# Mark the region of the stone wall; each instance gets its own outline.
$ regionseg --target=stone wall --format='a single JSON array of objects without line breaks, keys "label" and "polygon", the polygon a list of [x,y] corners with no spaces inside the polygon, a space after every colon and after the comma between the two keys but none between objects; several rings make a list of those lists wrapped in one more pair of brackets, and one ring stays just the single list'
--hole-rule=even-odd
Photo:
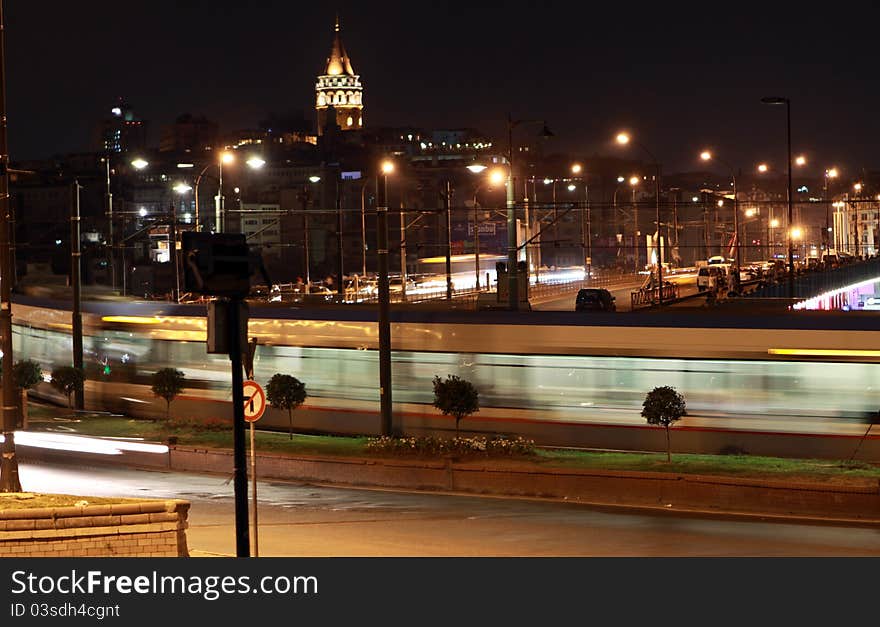
[{"label": "stone wall", "polygon": [[67,507],[0,510],[0,557],[187,557],[188,553],[186,538],[187,520],[190,503],[182,500],[171,500],[105,505],[88,505],[80,507]]}]

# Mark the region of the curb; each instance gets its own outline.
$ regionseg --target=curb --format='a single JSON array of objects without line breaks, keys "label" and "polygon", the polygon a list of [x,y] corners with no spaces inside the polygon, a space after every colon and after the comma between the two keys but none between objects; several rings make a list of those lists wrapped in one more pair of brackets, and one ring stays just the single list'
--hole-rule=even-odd
[{"label": "curb", "polygon": [[[536,469],[512,461],[490,467],[483,461],[427,460],[345,457],[293,456],[276,453],[257,454],[257,472],[261,479],[285,480],[339,487],[426,492],[445,494],[549,500],[600,508],[708,517],[856,526],[880,526],[880,486],[831,486],[824,484],[705,475],[687,475],[674,473],[546,468]],[[78,462],[169,471],[229,474],[233,471],[232,450],[173,446],[167,454],[135,457],[78,455]],[[72,461],[70,452],[31,449],[18,454],[25,461]]]}]

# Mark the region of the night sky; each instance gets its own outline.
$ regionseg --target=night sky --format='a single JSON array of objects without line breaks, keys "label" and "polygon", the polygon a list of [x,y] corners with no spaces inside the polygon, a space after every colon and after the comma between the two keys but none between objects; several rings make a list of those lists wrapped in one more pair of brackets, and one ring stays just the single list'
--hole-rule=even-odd
[{"label": "night sky", "polygon": [[203,113],[226,129],[254,128],[268,111],[302,110],[314,116],[314,83],[329,51],[334,10],[340,9],[345,45],[365,85],[366,124],[477,128],[502,135],[507,110],[518,118],[544,118],[556,134],[548,151],[620,154],[610,141],[618,129],[628,126],[663,162],[665,171],[701,168],[694,155],[709,145],[736,167],[750,169],[759,159],[785,165],[785,111],[759,103],[761,96],[782,95],[792,99],[793,149],[807,153],[817,174],[827,165],[843,165],[851,177],[861,168],[879,169],[880,87],[877,78],[877,10],[841,4],[818,11],[804,4],[788,13],[762,4],[659,4],[657,11],[623,3],[553,2],[466,3],[462,2],[301,3],[290,0],[156,0],[148,2],[33,0],[6,0],[8,96],[10,150],[13,161],[92,149],[93,126],[121,95],[151,124],[151,139],[157,143],[161,127],[182,112]]}]

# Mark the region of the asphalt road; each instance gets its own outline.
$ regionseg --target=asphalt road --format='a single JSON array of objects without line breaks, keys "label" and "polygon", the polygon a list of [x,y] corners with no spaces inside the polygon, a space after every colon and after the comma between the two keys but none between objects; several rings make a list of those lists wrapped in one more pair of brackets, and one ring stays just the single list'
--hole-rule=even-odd
[{"label": "asphalt road", "polygon": [[[639,282],[619,284],[607,288],[615,298],[616,310],[620,312],[631,312],[631,292],[639,287],[643,281]],[[574,311],[575,306],[576,290],[562,296],[542,301],[532,305],[533,310],[552,311]],[[696,283],[696,274],[690,272],[689,274],[673,275],[664,279],[679,283],[679,296],[687,296],[697,292]],[[600,285],[596,287],[604,287]]]},{"label": "asphalt road", "polygon": [[[651,515],[604,511],[562,502],[335,488],[294,483],[260,482],[260,556],[805,556],[880,556],[880,534],[871,529],[678,516],[672,511]],[[28,491],[150,498],[184,498],[192,503],[188,541],[193,556],[234,555],[233,490],[229,477],[99,467],[67,466],[29,463],[20,466],[22,485]]]}]

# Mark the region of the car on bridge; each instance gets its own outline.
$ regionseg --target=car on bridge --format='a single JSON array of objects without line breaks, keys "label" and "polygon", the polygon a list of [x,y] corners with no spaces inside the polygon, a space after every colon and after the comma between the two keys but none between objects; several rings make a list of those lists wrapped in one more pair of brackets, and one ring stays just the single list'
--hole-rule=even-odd
[{"label": "car on bridge", "polygon": [[616,311],[615,298],[607,289],[601,288],[586,288],[579,290],[576,298],[575,311]]}]

